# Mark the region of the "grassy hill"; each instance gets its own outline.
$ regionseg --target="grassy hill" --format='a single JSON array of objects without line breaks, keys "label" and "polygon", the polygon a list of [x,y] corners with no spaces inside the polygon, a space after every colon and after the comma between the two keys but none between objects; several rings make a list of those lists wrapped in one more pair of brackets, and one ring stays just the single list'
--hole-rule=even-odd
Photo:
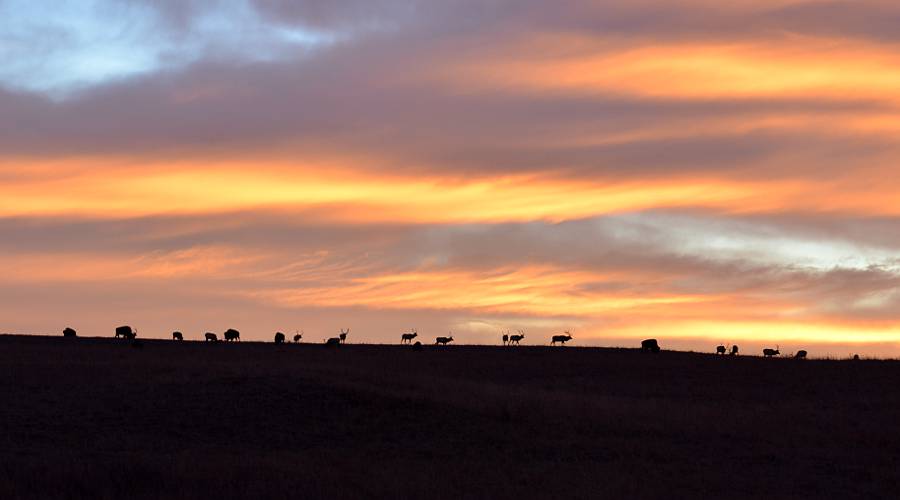
[{"label": "grassy hill", "polygon": [[561,498],[709,496],[893,496],[900,485],[900,362],[769,359],[671,352],[648,354],[626,349],[462,346],[413,348],[396,346],[346,345],[332,350],[320,345],[143,341],[141,349],[113,339],[0,336],[0,498],[402,497],[421,498]]}]

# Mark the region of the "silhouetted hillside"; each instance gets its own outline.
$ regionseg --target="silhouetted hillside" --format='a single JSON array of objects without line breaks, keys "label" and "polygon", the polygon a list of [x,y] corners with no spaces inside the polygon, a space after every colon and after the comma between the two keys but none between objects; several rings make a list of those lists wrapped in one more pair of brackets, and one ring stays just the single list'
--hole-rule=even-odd
[{"label": "silhouetted hillside", "polygon": [[428,346],[420,350],[397,346],[283,344],[144,341],[138,350],[123,340],[0,336],[0,395],[5,406],[0,415],[0,498],[250,498],[295,497],[530,498],[810,496],[893,496],[900,485],[896,459],[900,454],[900,362],[770,359],[596,348]]}]

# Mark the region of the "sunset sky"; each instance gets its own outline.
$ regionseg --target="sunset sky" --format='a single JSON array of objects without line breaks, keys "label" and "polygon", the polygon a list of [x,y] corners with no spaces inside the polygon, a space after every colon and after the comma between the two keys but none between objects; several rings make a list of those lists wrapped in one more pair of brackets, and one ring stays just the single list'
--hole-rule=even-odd
[{"label": "sunset sky", "polygon": [[497,343],[503,330],[525,329],[527,344],[546,344],[550,335],[571,329],[575,345],[632,346],[641,338],[658,337],[663,347],[709,351],[719,343],[737,343],[747,353],[778,344],[784,354],[803,348],[818,356],[900,355],[900,4],[894,1],[715,0],[306,0],[99,0],[65,1],[0,0],[0,332],[57,334],[70,325],[84,335],[111,335],[115,325],[131,324],[145,337],[165,337],[180,329],[189,339],[235,327],[248,339],[271,339],[273,332],[303,330],[307,341],[318,341],[348,327],[354,342],[398,342],[400,334],[415,327],[426,341],[451,330],[459,343]]}]

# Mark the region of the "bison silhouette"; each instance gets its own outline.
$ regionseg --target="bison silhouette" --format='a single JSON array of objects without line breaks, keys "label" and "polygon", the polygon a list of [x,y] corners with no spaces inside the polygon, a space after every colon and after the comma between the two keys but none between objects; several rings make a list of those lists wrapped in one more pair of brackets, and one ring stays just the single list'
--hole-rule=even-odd
[{"label": "bison silhouette", "polygon": [[182,341],[183,341],[183,336],[182,332],[178,331],[174,331],[172,334],[173,340]]},{"label": "bison silhouette", "polygon": [[129,326],[120,326],[115,329],[115,338],[119,338],[121,337],[127,339],[134,339],[137,335],[137,331]]},{"label": "bison silhouette", "polygon": [[216,334],[211,332],[208,332],[204,334],[205,342],[217,342],[218,338]]},{"label": "bison silhouette", "polygon": [[225,341],[229,341],[240,340],[240,333],[238,330],[234,329],[229,329],[224,332],[224,339]]},{"label": "bison silhouette", "polygon": [[285,337],[284,333],[280,332],[276,332],[276,333],[274,337],[274,342],[277,344],[281,344],[285,342]]},{"label": "bison silhouette", "polygon": [[72,328],[68,327],[63,330],[63,336],[72,338],[77,337],[77,331]]},{"label": "bison silhouette", "polygon": [[641,352],[647,352],[660,353],[660,348],[657,339],[646,339],[641,342]]}]

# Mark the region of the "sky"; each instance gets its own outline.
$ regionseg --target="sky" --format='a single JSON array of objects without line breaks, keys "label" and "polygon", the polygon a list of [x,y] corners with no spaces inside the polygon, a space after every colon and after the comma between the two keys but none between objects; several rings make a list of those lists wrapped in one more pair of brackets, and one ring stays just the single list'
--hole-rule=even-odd
[{"label": "sky", "polygon": [[68,325],[85,335],[111,335],[116,325],[130,324],[145,337],[167,337],[176,329],[192,338],[237,327],[245,339],[271,340],[274,331],[302,332],[315,342],[351,327],[350,342],[398,342],[401,333],[416,329],[425,340],[452,332],[458,343],[498,343],[501,331],[525,330],[525,344],[548,344],[549,336],[569,329],[581,346],[634,346],[642,338],[657,337],[663,347],[711,352],[717,344],[739,344],[744,353],[778,345],[785,354],[804,348],[813,356],[900,356],[900,34],[900,5],[893,1],[714,0],[305,0],[0,0],[0,332],[57,334]]}]

